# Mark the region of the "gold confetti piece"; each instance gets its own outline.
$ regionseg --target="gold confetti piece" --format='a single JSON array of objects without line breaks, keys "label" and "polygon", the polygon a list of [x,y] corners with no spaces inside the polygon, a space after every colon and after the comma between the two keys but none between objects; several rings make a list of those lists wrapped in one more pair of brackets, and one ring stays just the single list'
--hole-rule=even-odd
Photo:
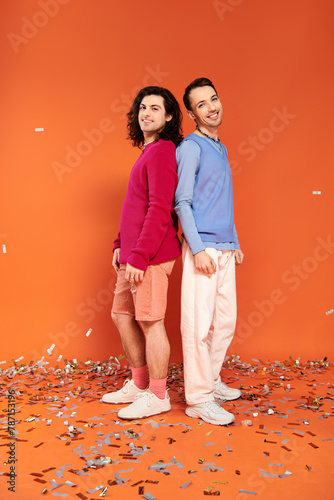
[{"label": "gold confetti piece", "polygon": [[46,489],[48,488],[44,488],[41,493],[42,495],[46,494],[48,490]]},{"label": "gold confetti piece", "polygon": [[308,471],[309,471],[313,468],[307,465],[305,465],[305,469]]},{"label": "gold confetti piece", "polygon": [[113,480],[108,480],[108,485],[111,486],[119,484],[116,482],[118,481]]},{"label": "gold confetti piece", "polygon": [[203,464],[203,463],[205,459],[203,458],[199,458],[198,462],[199,464]]},{"label": "gold confetti piece", "polygon": [[138,490],[138,494],[141,495],[145,494],[144,493],[144,486],[139,486]]},{"label": "gold confetti piece", "polygon": [[196,470],[190,470],[189,469],[188,474],[193,474],[197,472]]},{"label": "gold confetti piece", "polygon": [[197,428],[200,428],[202,426],[203,422],[198,422],[197,424]]},{"label": "gold confetti piece", "polygon": [[39,443],[39,444],[34,446],[34,448],[37,448],[44,444],[44,442],[43,442]]},{"label": "gold confetti piece", "polygon": [[141,480],[131,485],[133,487],[137,486],[143,482],[143,480]]},{"label": "gold confetti piece", "polygon": [[222,453],[214,453],[214,456],[218,456],[218,457],[223,455],[220,454]]},{"label": "gold confetti piece", "polygon": [[81,493],[77,493],[76,496],[77,496],[82,500],[86,500],[89,498],[87,497]]},{"label": "gold confetti piece", "polygon": [[292,434],[297,436],[303,438],[304,436],[298,433],[294,432]]},{"label": "gold confetti piece", "polygon": [[212,431],[210,431],[205,434],[206,436],[210,436],[214,431],[210,430]]}]

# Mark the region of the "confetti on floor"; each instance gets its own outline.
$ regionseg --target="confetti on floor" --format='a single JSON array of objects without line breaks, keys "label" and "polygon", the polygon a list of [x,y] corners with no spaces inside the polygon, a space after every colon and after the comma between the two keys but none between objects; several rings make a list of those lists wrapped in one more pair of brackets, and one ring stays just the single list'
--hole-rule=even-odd
[{"label": "confetti on floor", "polygon": [[[269,362],[253,359],[251,363],[242,362],[238,357],[227,358],[220,376],[227,384],[242,389],[242,398],[223,403],[224,408],[236,416],[235,422],[229,426],[215,426],[185,416],[182,365],[171,365],[168,380],[172,411],[142,420],[125,421],[118,418],[117,413],[121,405],[101,404],[101,394],[120,388],[131,373],[124,361],[113,357],[104,362],[64,360],[54,368],[51,363],[43,360],[28,365],[20,364],[21,356],[8,369],[2,363],[0,371],[0,446],[3,458],[0,468],[0,500],[19,498],[35,500],[41,496],[84,500],[144,498],[148,500],[196,499],[209,495],[234,500],[242,500],[254,496],[267,500],[283,498],[324,499],[330,498],[334,483],[331,465],[333,452],[334,366],[327,359],[303,362],[300,358]],[[12,481],[16,496],[8,488]]]}]

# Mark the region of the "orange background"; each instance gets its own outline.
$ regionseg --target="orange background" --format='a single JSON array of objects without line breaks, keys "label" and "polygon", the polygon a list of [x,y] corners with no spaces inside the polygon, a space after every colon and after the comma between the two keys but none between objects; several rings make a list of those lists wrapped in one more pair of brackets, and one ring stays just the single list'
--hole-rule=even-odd
[{"label": "orange background", "polygon": [[[146,85],[165,85],[182,102],[183,88],[197,76],[208,76],[216,84],[225,110],[219,138],[226,144],[234,176],[235,220],[246,261],[237,270],[239,324],[229,353],[240,354],[242,359],[333,356],[333,306],[334,231],[333,226],[333,24],[334,5],[330,0],[312,1],[223,0],[206,2],[202,0],[170,1],[49,0],[17,1],[4,3],[1,18],[1,195],[0,199],[1,335],[1,361],[24,357],[24,363],[44,357],[54,363],[59,354],[69,358],[102,360],[123,353],[116,329],[109,318],[115,277],[111,269],[112,249],[131,167],[139,153],[126,139],[126,113],[138,89]],[[181,259],[171,279],[168,314],[166,322],[172,346],[172,362],[182,360],[179,326]],[[184,134],[192,132],[194,123],[184,116]],[[51,357],[45,351],[56,343]]]}]

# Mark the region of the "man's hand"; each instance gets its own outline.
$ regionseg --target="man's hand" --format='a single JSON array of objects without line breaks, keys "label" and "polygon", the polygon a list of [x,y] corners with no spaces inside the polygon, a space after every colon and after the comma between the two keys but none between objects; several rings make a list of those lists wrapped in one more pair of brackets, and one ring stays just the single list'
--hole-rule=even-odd
[{"label": "man's hand", "polygon": [[144,275],[144,271],[140,269],[134,267],[127,263],[126,266],[125,279],[131,282],[139,282],[143,280]]},{"label": "man's hand", "polygon": [[119,261],[120,252],[120,248],[116,248],[113,254],[112,265],[115,270],[117,274],[118,271],[120,266]]},{"label": "man's hand", "polygon": [[216,271],[216,265],[214,261],[208,253],[204,250],[199,252],[194,255],[194,264],[196,268],[198,271],[208,275],[214,274]]},{"label": "man's hand", "polygon": [[244,255],[241,249],[236,249],[235,252],[235,259],[236,265],[241,265],[244,259]]}]

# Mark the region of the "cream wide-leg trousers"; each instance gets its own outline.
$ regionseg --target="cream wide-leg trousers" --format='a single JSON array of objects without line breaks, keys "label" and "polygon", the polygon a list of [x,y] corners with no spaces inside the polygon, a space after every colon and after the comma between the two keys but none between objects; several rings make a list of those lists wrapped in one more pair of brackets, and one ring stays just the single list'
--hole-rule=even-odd
[{"label": "cream wide-leg trousers", "polygon": [[219,380],[221,368],[235,331],[237,306],[236,301],[235,268],[235,252],[231,250],[217,250],[213,248],[206,248],[207,253],[212,257],[216,264],[217,269],[215,274],[208,276],[196,270],[192,253],[187,243],[183,240],[182,249],[183,268],[181,294],[181,329],[183,353],[185,392],[187,404],[192,405],[214,399],[215,382]]}]

